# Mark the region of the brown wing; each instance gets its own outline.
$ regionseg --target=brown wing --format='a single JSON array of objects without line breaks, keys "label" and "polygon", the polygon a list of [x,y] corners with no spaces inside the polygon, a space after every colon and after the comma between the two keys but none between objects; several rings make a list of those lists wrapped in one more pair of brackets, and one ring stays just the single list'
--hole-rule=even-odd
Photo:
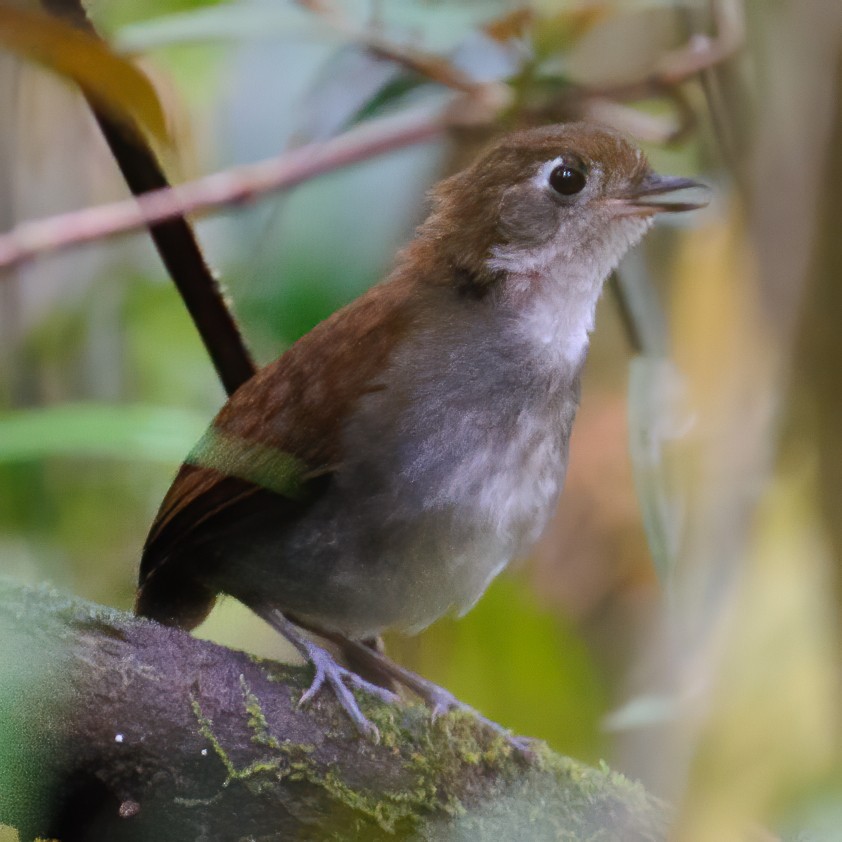
[{"label": "brown wing", "polygon": [[377,377],[410,321],[410,287],[399,278],[374,288],[300,339],[283,357],[261,370],[228,400],[199,444],[178,473],[159,510],[146,542],[141,562],[136,612],[168,623],[191,627],[200,622],[212,606],[215,594],[202,585],[201,553],[190,551],[210,535],[219,534],[230,523],[258,508],[269,507],[279,523],[305,509],[326,485],[325,479],[341,460],[340,439],[342,425],[360,395],[376,385]]}]

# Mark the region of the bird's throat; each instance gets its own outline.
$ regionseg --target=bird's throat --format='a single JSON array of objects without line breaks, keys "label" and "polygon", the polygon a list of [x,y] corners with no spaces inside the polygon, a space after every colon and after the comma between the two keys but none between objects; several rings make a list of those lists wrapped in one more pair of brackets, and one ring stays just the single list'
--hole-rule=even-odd
[{"label": "bird's throat", "polygon": [[501,302],[518,326],[519,332],[547,364],[579,369],[584,361],[594,324],[596,307],[606,279],[616,266],[623,254],[641,238],[650,224],[650,220],[628,219],[607,227],[605,237],[582,242],[575,250],[557,238],[539,249],[527,251],[496,249],[487,266],[503,274]]}]

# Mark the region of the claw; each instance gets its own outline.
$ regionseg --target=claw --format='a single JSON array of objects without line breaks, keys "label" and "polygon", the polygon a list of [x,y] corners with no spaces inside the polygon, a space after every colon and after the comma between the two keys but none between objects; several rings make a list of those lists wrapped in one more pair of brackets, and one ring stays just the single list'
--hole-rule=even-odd
[{"label": "claw", "polygon": [[315,670],[314,678],[309,687],[302,695],[298,702],[298,708],[310,702],[318,693],[323,685],[325,678],[325,672],[320,663],[313,662]]},{"label": "claw", "polygon": [[309,641],[306,644],[306,656],[314,666],[315,672],[313,681],[299,701],[298,706],[308,703],[318,694],[326,681],[330,684],[338,701],[355,725],[360,733],[373,739],[375,743],[379,742],[379,732],[376,726],[362,713],[356,700],[348,685],[373,695],[385,702],[390,703],[397,701],[399,697],[390,691],[369,682],[338,664],[326,650]]},{"label": "claw", "polygon": [[[431,718],[433,722],[446,713],[456,710],[468,713],[485,726],[503,737],[514,750],[528,758],[534,757],[536,740],[516,736],[502,726],[479,713],[476,709],[459,700],[447,690],[391,661],[382,654],[357,646],[361,657],[367,658],[375,663],[397,681],[416,693],[431,709]],[[384,692],[381,687],[376,689],[380,692]]]},{"label": "claw", "polygon": [[459,700],[445,689],[429,683],[421,697],[431,706],[431,716],[433,723],[441,716],[453,710],[462,711],[468,713],[488,728],[503,736],[511,746],[521,753],[533,753],[532,744],[535,742],[527,738],[514,736],[504,727],[482,715],[474,708]]},{"label": "claw", "polygon": [[255,605],[252,609],[292,643],[302,656],[312,663],[315,671],[313,680],[298,702],[299,707],[310,702],[322,689],[326,681],[330,685],[339,703],[362,735],[372,738],[375,742],[379,742],[379,732],[375,725],[362,713],[356,700],[348,685],[372,695],[389,704],[399,701],[397,694],[369,682],[337,663],[329,652],[308,639],[279,610],[266,606]]},{"label": "claw", "polygon": [[[264,606],[253,606],[254,610],[290,641],[303,656],[313,664],[315,672],[312,683],[299,700],[299,706],[308,703],[320,692],[326,681],[331,686],[338,701],[361,734],[379,742],[379,732],[375,725],[363,714],[349,686],[370,694],[388,704],[400,701],[400,697],[391,691],[370,682],[336,662],[329,652],[306,638],[279,610]],[[396,664],[380,653],[335,633],[313,628],[316,633],[327,639],[355,648],[359,658],[373,662],[394,679],[414,692],[430,706],[433,721],[452,710],[466,711],[490,729],[503,736],[512,748],[528,757],[534,754],[535,741],[512,735],[509,731],[459,700],[443,688]]]}]

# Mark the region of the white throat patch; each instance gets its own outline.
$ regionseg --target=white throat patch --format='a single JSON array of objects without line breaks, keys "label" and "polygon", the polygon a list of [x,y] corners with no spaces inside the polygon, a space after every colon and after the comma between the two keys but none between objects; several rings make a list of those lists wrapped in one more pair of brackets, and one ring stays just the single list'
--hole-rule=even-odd
[{"label": "white throat patch", "polygon": [[488,263],[489,269],[507,272],[507,294],[511,297],[521,332],[548,363],[578,367],[583,361],[594,325],[595,311],[604,282],[628,249],[638,242],[652,223],[652,218],[627,217],[615,220],[606,229],[606,238],[591,244],[587,250],[579,249],[575,251],[554,239],[540,249],[524,250],[496,247]]}]

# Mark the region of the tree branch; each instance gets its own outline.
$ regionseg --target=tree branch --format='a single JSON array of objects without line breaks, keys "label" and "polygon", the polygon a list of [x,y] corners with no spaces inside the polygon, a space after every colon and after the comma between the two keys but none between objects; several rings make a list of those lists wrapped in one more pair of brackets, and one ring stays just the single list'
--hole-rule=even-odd
[{"label": "tree branch", "polygon": [[0,268],[21,263],[40,254],[102,239],[182,217],[186,214],[199,215],[227,206],[249,202],[267,193],[287,189],[317,176],[384,153],[433,139],[441,135],[445,128],[445,119],[424,109],[369,122],[333,139],[300,147],[264,161],[215,173],[178,186],[151,191],[130,199],[23,223],[0,237]]},{"label": "tree branch", "polygon": [[311,675],[309,669],[268,662],[191,637],[187,633],[49,592],[0,581],[0,781],[0,821],[18,827],[23,842],[38,835],[70,840],[287,840],[502,839],[559,840],[664,840],[665,812],[641,787],[605,769],[595,770],[539,748],[533,761],[513,754],[507,742],[464,714],[443,716],[433,724],[427,709],[413,703],[390,706],[365,698],[365,710],[381,730],[379,746],[360,738],[327,691],[305,709],[296,704]]}]

